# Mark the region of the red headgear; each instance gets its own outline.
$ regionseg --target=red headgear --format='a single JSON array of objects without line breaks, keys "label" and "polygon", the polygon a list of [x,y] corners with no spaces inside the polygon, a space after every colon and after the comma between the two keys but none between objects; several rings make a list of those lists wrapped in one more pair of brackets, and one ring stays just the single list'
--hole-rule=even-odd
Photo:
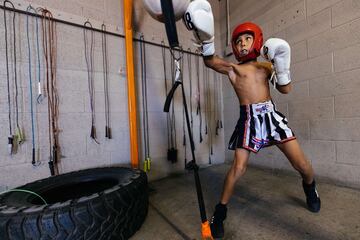
[{"label": "red headgear", "polygon": [[[260,50],[263,44],[263,36],[261,28],[257,25],[253,23],[249,22],[245,22],[245,23],[238,25],[234,30],[232,36],[232,46],[233,52],[236,58],[239,62],[244,62],[252,59],[256,59],[260,54]],[[244,34],[242,33],[249,33],[253,35],[254,39],[253,45],[250,49],[248,54],[244,56],[240,56],[240,54],[236,46],[236,42],[240,34]]]}]

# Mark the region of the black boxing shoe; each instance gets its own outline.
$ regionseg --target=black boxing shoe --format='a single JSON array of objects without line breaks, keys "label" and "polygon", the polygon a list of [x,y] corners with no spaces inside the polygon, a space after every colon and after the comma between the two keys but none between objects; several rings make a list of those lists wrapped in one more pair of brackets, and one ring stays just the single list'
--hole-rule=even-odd
[{"label": "black boxing shoe", "polygon": [[302,183],[305,195],[306,195],[306,201],[308,208],[310,211],[315,213],[320,211],[321,205],[321,201],[318,193],[316,189],[315,179],[311,184],[307,184],[303,181]]},{"label": "black boxing shoe", "polygon": [[223,222],[226,218],[227,209],[226,205],[220,203],[215,206],[215,210],[214,214],[211,219],[210,223],[210,227],[212,236],[214,239],[223,238],[224,236],[224,226]]}]

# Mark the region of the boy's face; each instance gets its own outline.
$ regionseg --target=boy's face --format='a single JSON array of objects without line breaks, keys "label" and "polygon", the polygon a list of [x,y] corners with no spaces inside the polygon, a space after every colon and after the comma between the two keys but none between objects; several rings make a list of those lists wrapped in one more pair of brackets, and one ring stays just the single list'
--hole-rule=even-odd
[{"label": "boy's face", "polygon": [[240,54],[240,56],[246,56],[251,48],[253,44],[254,40],[254,38],[252,34],[248,33],[242,33],[244,34],[240,34],[236,42],[236,46]]}]

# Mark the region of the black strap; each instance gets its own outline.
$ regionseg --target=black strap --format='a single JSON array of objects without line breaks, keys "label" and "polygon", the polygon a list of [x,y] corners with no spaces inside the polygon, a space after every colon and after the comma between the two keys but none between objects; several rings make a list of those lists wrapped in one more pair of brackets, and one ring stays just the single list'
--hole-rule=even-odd
[{"label": "black strap", "polygon": [[178,47],[179,45],[178,37],[177,32],[175,18],[173,6],[172,1],[166,0],[161,0],[161,6],[165,24],[166,31],[170,47],[173,48]]}]

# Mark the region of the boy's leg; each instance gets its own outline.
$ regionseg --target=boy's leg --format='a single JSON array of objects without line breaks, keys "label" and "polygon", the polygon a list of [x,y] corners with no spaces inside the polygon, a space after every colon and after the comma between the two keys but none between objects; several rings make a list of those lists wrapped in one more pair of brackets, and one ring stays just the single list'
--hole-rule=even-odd
[{"label": "boy's leg", "polygon": [[313,182],[314,178],[314,173],[312,167],[310,163],[303,152],[296,138],[293,140],[280,144],[276,145],[285,155],[292,165],[301,175],[305,183],[310,184]]},{"label": "boy's leg", "polygon": [[237,148],[235,151],[234,159],[233,163],[226,176],[225,182],[224,183],[223,190],[220,203],[224,204],[228,204],[230,198],[233,193],[233,191],[236,181],[246,172],[248,160],[250,152],[248,150],[240,148]]},{"label": "boy's leg", "polygon": [[226,205],[229,201],[234,189],[237,180],[245,173],[249,156],[249,150],[239,148],[235,150],[235,155],[233,163],[230,169],[227,174],[224,184],[223,190],[220,203],[215,206],[215,211],[212,217],[210,225],[211,230],[213,238],[221,238],[224,236],[224,232],[223,221],[225,220],[226,216],[227,209]]},{"label": "boy's leg", "polygon": [[321,202],[318,194],[316,188],[313,169],[310,163],[303,152],[297,140],[296,139],[277,145],[282,152],[283,152],[288,159],[292,165],[301,175],[303,179],[303,188],[306,196],[306,200],[307,204],[309,210],[313,212],[318,212],[321,207]]}]

